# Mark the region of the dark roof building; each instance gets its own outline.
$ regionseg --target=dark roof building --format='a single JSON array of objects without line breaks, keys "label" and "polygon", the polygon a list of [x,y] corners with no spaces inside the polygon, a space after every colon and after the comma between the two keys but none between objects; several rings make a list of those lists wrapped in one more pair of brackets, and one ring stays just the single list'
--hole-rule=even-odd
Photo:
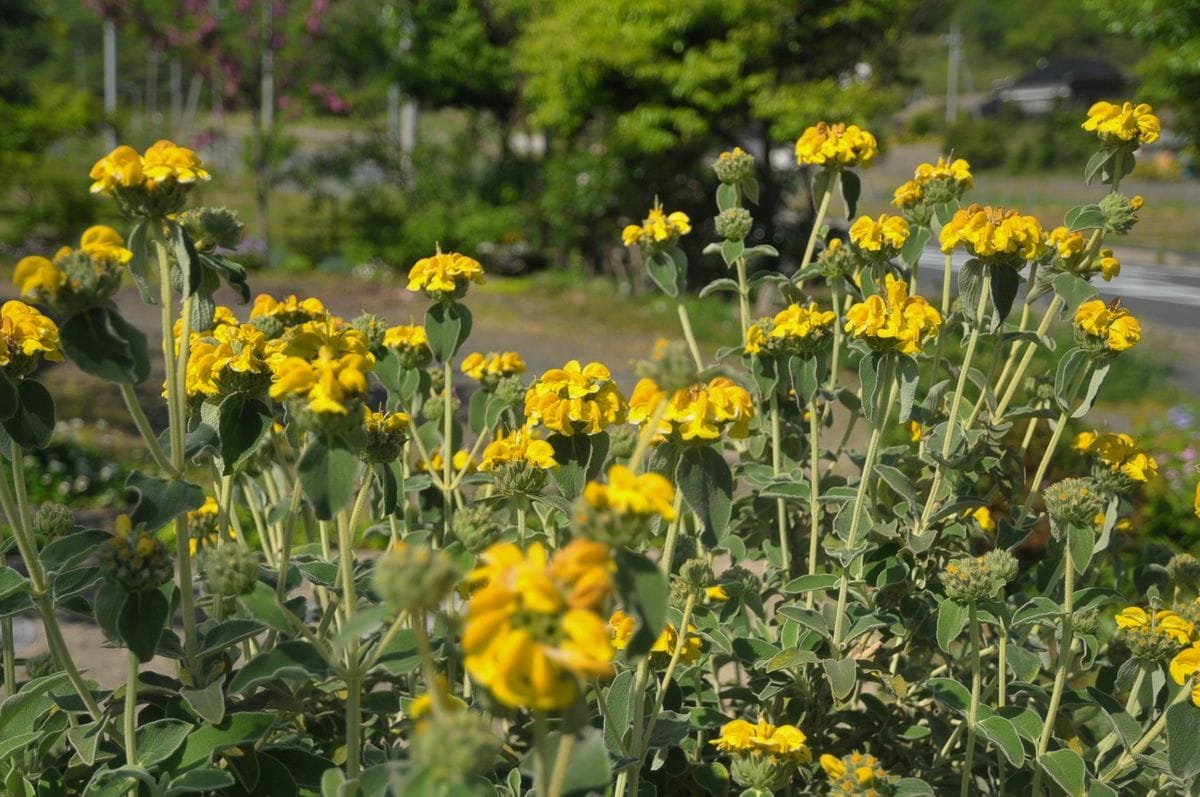
[{"label": "dark roof building", "polygon": [[1088,106],[1101,99],[1109,99],[1122,95],[1129,83],[1125,75],[1109,63],[1098,59],[1040,59],[1035,69],[1016,78],[998,83],[991,98],[979,108],[984,116],[993,116],[1009,108],[1026,115],[1038,115],[1050,113],[1059,108],[1073,106]]}]

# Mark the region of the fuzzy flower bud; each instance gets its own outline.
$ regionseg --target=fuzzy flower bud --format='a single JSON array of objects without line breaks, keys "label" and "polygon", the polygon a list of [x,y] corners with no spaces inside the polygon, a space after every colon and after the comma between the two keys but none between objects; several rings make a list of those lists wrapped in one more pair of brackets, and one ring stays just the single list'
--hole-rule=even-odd
[{"label": "fuzzy flower bud", "polygon": [[1097,203],[1104,218],[1106,233],[1121,235],[1128,234],[1139,220],[1138,210],[1143,204],[1140,197],[1128,198],[1121,194],[1115,193],[1108,193]]},{"label": "fuzzy flower bud", "polygon": [[458,510],[453,514],[451,529],[453,534],[469,552],[477,555],[497,540],[502,530],[491,507],[484,503],[472,503]]},{"label": "fuzzy flower bud", "polygon": [[71,532],[75,526],[73,512],[66,506],[59,504],[44,504],[35,515],[33,522],[33,530],[37,538],[44,543],[65,535]]},{"label": "fuzzy flower bud", "polygon": [[713,170],[720,182],[728,184],[737,184],[753,176],[755,163],[753,156],[745,152],[740,147],[736,147],[731,151],[722,152],[712,166]]},{"label": "fuzzy flower bud", "polygon": [[1044,491],[1043,498],[1057,536],[1061,535],[1060,529],[1070,526],[1091,525],[1093,517],[1104,508],[1104,496],[1093,480],[1088,478],[1069,478],[1053,484]]},{"label": "fuzzy flower bud", "polygon": [[480,714],[469,711],[452,711],[432,715],[410,741],[409,756],[418,767],[427,767],[435,773],[433,782],[441,784],[470,782],[473,778],[492,769],[503,746],[503,740],[492,731],[487,720]]},{"label": "fuzzy flower bud", "polygon": [[30,656],[26,659],[25,666],[27,674],[30,679],[35,679],[51,675],[59,671],[53,655],[49,650],[42,653]]},{"label": "fuzzy flower bud", "polygon": [[404,543],[398,543],[376,560],[373,582],[375,590],[383,600],[390,604],[398,611],[429,610],[435,609],[453,588],[458,578],[458,568],[454,561],[443,552]]},{"label": "fuzzy flower bud", "polygon": [[1007,549],[995,549],[983,555],[983,563],[992,577],[1001,585],[1011,583],[1017,576],[1019,569],[1019,562]]},{"label": "fuzzy flower bud", "polygon": [[690,387],[696,380],[697,376],[695,366],[686,344],[679,342],[669,342],[660,338],[656,343],[651,359],[638,361],[635,365],[635,371],[639,377],[652,379],[661,389],[669,393]]},{"label": "fuzzy flower bud", "polygon": [[702,592],[713,582],[714,574],[710,563],[705,559],[695,559],[687,560],[680,569],[680,579],[691,591]]},{"label": "fuzzy flower bud", "polygon": [[384,349],[384,343],[388,327],[384,321],[374,314],[368,313],[363,313],[351,320],[351,327],[363,333],[367,348],[378,357]]},{"label": "fuzzy flower bud", "polygon": [[240,221],[236,212],[224,207],[200,207],[183,212],[179,217],[179,222],[188,233],[198,251],[206,253],[218,248],[231,249],[235,248],[241,240],[244,230],[244,224]]},{"label": "fuzzy flower bud", "polygon": [[733,241],[743,241],[751,231],[753,224],[753,220],[749,211],[740,207],[734,207],[721,212],[715,219],[715,226],[717,234],[723,238]]},{"label": "fuzzy flower bud", "polygon": [[119,516],[117,531],[108,544],[102,547],[99,555],[101,571],[106,579],[130,593],[149,591],[157,588],[171,579],[173,575],[172,561],[165,545],[145,530],[133,530],[127,516]]},{"label": "fuzzy flower bud", "polygon": [[1191,593],[1195,593],[1200,582],[1200,560],[1188,552],[1174,555],[1167,565],[1167,573],[1173,586]]},{"label": "fuzzy flower bud", "polygon": [[252,588],[257,578],[259,570],[257,554],[240,542],[229,542],[223,545],[206,547],[203,553],[201,566],[204,576],[206,589],[209,594],[228,596],[245,594]]},{"label": "fuzzy flower bud", "polygon": [[[997,574],[993,568],[993,563],[983,556],[958,558],[949,562],[939,576],[948,598],[959,604],[966,605],[995,597],[1006,583],[1002,574]],[[1000,566],[1008,573],[1011,569],[1007,561],[1000,560]]]}]

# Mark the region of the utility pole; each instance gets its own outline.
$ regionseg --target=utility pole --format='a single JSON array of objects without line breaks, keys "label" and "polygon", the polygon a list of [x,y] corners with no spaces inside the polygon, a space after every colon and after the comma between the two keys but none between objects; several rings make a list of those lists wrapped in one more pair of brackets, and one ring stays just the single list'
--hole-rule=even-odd
[{"label": "utility pole", "polygon": [[109,152],[117,146],[116,123],[115,119],[117,103],[116,43],[115,23],[112,19],[106,18],[103,23],[104,96],[105,128],[105,147]]},{"label": "utility pole", "polygon": [[945,117],[947,125],[952,125],[957,121],[958,107],[959,77],[961,58],[961,52],[962,40],[960,24],[957,18],[951,24],[950,32],[945,38],[948,48],[948,63],[947,90],[945,108]]}]

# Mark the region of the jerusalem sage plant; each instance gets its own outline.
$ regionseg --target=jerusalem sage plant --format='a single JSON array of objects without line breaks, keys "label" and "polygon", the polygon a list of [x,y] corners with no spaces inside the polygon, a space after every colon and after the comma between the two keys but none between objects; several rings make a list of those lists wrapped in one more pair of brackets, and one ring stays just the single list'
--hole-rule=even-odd
[{"label": "jerusalem sage plant", "polygon": [[[738,148],[718,157],[714,253],[731,271],[703,290],[736,294],[741,339],[706,359],[682,303],[692,219],[657,205],[620,235],[676,306],[685,343],[659,345],[627,394],[603,363],[571,361],[528,380],[518,352],[464,352],[472,327],[467,291],[486,278],[478,260],[440,249],[411,267],[408,288],[429,300],[424,323],[393,326],[371,315],[345,322],[315,298],[257,296],[244,320],[212,298],[223,280],[249,303],[244,270],[220,252],[236,246],[242,225],[225,209],[188,206],[192,186],[211,178],[194,152],[163,140],[142,153],[120,146],[93,167],[93,191],[114,199],[129,229],[89,228],[77,248],[21,260],[14,275],[24,299],[0,307],[0,422],[10,475],[0,479],[0,503],[26,571],[0,570],[5,700],[0,706],[0,775],[9,794],[626,795],[1192,793],[1200,770],[1200,563],[1181,553],[1165,568],[1132,566],[1120,533],[1157,462],[1126,433],[1086,429],[1072,440],[1088,472],[1046,483],[1072,421],[1089,413],[1114,359],[1140,342],[1141,326],[1123,305],[1097,300],[1092,278],[1117,279],[1121,266],[1105,243],[1135,226],[1143,199],[1118,193],[1140,146],[1158,138],[1158,122],[1146,105],[1097,103],[1084,125],[1101,143],[1084,176],[1111,186],[1098,202],[1073,209],[1053,230],[1015,210],[964,203],[973,179],[962,158],[921,165],[893,197],[899,213],[854,219],[845,242],[827,230],[835,193],[855,217],[862,168],[876,156],[876,138],[855,125],[815,124],[796,143],[796,162],[811,169],[816,221],[794,277],[751,267],[777,251],[753,244],[756,163]],[[37,361],[66,359],[118,389],[158,471],[129,476],[133,507],[110,529],[78,529],[60,506],[30,513],[21,453],[46,445],[54,425],[53,398],[37,380]],[[151,375],[147,340],[112,303],[127,268],[146,302],[159,304],[169,428],[157,435],[134,388]],[[60,611],[93,618],[110,645],[128,650],[125,686],[105,692],[81,672],[59,626]],[[51,649],[17,667],[11,618],[35,610]],[[947,259],[938,301],[918,294],[920,253],[936,239]],[[1034,360],[1064,317],[1075,338],[1043,375]],[[751,318],[753,292],[772,282],[785,303],[767,318]],[[169,677],[142,670],[156,655],[174,663]],[[387,541],[380,557],[360,553],[366,535]],[[966,252],[954,292],[951,259]]]}]

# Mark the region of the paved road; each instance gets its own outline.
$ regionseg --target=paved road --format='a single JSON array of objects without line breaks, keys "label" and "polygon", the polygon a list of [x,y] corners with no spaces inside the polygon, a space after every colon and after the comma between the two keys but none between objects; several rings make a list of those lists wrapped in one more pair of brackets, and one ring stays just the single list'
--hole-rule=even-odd
[{"label": "paved road", "polygon": [[[1112,283],[1097,279],[1092,282],[1104,299],[1120,297],[1139,318],[1151,324],[1176,329],[1200,329],[1200,267],[1155,265],[1144,265],[1122,262],[1121,274]],[[920,259],[921,284],[931,292],[934,286],[940,286],[944,267],[944,255],[936,248],[928,247]],[[952,266],[956,273],[968,258],[962,253],[955,253]]]}]

